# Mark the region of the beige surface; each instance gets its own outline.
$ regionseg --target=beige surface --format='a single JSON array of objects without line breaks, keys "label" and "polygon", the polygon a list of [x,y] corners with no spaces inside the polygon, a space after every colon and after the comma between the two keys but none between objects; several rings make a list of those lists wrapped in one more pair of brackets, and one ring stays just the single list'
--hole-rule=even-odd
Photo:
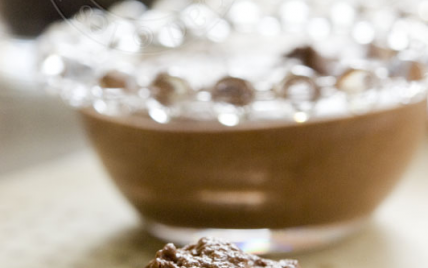
[{"label": "beige surface", "polygon": [[[134,212],[117,192],[106,176],[95,156],[90,151],[84,151],[36,167],[0,177],[0,268],[44,268],[48,267],[63,268],[119,268],[144,267],[147,261],[162,244],[147,236],[142,230],[141,223]],[[369,227],[357,235],[325,250],[294,256],[301,260],[303,268],[335,268],[339,267],[356,268],[377,268],[428,267],[428,141],[423,147],[405,179],[393,194],[380,209]]]},{"label": "beige surface", "polygon": [[23,86],[13,86],[9,84],[5,84],[0,76],[0,175],[13,170],[53,159],[59,155],[65,155],[71,151],[75,151],[83,147],[83,139],[75,117],[75,113],[63,103],[56,98],[46,96],[40,88],[33,87],[29,88],[23,88]]},{"label": "beige surface", "polygon": [[0,176],[13,170],[51,160],[57,157],[82,148],[84,143],[82,133],[78,125],[74,111],[62,102],[58,96],[48,96],[38,82],[34,66],[36,57],[34,43],[30,41],[26,41],[15,39],[2,39],[0,33]]}]

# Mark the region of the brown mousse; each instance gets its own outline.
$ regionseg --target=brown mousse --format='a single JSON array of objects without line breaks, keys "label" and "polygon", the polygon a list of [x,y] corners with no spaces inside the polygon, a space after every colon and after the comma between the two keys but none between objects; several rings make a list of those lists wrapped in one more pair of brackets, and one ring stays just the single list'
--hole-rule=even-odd
[{"label": "brown mousse", "polygon": [[103,162],[119,187],[147,220],[174,226],[202,228],[272,228],[277,229],[299,226],[332,223],[367,217],[387,195],[402,175],[423,135],[426,121],[426,100],[381,111],[375,111],[363,115],[313,121],[302,124],[279,122],[244,123],[232,128],[226,127],[214,122],[173,122],[163,125],[143,117],[112,118],[98,114],[91,110],[82,111],[85,127]]}]

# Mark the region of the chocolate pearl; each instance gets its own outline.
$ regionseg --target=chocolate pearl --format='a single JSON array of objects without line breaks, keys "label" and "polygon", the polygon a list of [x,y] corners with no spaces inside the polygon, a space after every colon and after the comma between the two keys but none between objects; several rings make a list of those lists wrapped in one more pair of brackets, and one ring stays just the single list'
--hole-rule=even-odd
[{"label": "chocolate pearl", "polygon": [[190,94],[191,90],[189,83],[185,80],[179,77],[172,76],[166,73],[161,73],[154,80],[149,87],[153,98],[163,105],[168,106],[183,100]]},{"label": "chocolate pearl", "polygon": [[102,88],[117,88],[122,89],[126,92],[131,92],[136,90],[137,86],[135,80],[132,76],[122,72],[118,71],[111,71],[107,73],[100,79],[99,84]]},{"label": "chocolate pearl", "polygon": [[245,80],[239,78],[231,77],[226,77],[217,82],[217,83],[212,90],[212,99],[217,102],[222,102],[232,104],[238,106],[245,106],[249,104],[254,101],[255,97],[255,91],[251,83]]}]

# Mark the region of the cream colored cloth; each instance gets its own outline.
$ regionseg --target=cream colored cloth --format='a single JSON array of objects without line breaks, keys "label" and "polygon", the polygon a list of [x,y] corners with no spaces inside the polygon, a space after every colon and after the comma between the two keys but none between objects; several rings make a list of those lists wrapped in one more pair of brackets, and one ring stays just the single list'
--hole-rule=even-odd
[{"label": "cream colored cloth", "polygon": [[[0,177],[0,267],[9,268],[128,268],[145,267],[147,262],[163,244],[144,234],[141,222],[134,211],[117,191],[102,168],[95,155],[89,151],[84,151],[48,163]],[[300,260],[304,268],[383,268],[428,267],[428,141],[423,146],[403,181],[396,190],[377,212],[371,225],[360,233],[340,243],[320,251],[292,256]]]}]

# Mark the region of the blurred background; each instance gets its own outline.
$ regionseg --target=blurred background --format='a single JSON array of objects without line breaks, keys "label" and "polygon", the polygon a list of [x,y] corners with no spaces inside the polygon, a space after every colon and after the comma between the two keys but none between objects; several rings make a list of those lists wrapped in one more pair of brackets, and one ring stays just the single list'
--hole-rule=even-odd
[{"label": "blurred background", "polygon": [[[57,98],[45,94],[37,78],[36,71],[36,57],[34,41],[51,23],[71,16],[86,6],[107,8],[118,0],[99,0],[95,2],[90,0],[62,1],[41,0],[35,3],[24,0],[0,0],[0,175],[15,170],[53,159],[57,157],[83,148],[84,144],[83,136],[75,113]],[[145,4],[150,5],[153,0],[143,0]]]},{"label": "blurred background", "polygon": [[15,1],[1,0],[0,5],[0,148],[0,174],[42,162],[65,154],[82,147],[83,143],[81,134],[74,113],[57,99],[46,95],[35,77],[36,59],[34,44],[34,40],[49,23],[61,17],[55,9],[50,0],[39,1],[36,5],[27,1]]}]

